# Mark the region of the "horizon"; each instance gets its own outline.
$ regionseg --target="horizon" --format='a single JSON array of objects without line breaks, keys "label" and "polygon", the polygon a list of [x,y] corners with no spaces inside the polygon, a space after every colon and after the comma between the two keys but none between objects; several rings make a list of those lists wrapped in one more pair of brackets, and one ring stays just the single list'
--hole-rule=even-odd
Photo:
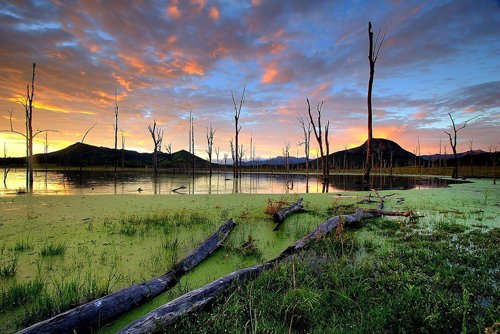
[{"label": "horizon", "polygon": [[[119,113],[118,128],[125,131],[125,149],[150,153],[153,145],[147,127],[155,121],[165,130],[164,145],[172,143],[172,151],[188,150],[188,114],[192,108],[195,124],[196,155],[206,159],[205,127],[212,123],[215,129],[214,147],[220,147],[221,155],[229,151],[228,140],[234,135],[232,91],[237,99],[246,83],[246,101],[241,114],[241,139],[247,152],[251,135],[259,157],[279,156],[286,141],[291,144],[290,154],[304,156],[303,148],[296,145],[303,139],[296,117],[307,112],[306,97],[314,104],[324,100],[323,121],[330,120],[330,140],[333,152],[362,145],[366,139],[366,94],[368,81],[367,24],[372,20],[375,32],[387,29],[387,36],[375,68],[373,129],[375,137],[392,140],[412,154],[420,139],[421,155],[439,154],[439,141],[451,153],[448,138],[444,131],[451,128],[447,112],[452,113],[458,126],[470,118],[477,117],[459,132],[457,152],[468,152],[471,139],[475,150],[488,151],[490,146],[499,146],[500,104],[500,82],[495,74],[500,72],[500,18],[498,1],[451,1],[362,3],[294,0],[285,2],[258,1],[238,2],[194,0],[190,1],[170,1],[165,7],[151,3],[117,6],[115,2],[62,4],[58,2],[44,1],[22,3],[5,1],[0,6],[0,131],[10,128],[7,110],[13,111],[14,130],[23,131],[24,111],[16,100],[25,93],[26,84],[30,80],[32,63],[36,61],[34,128],[59,130],[48,134],[49,153],[78,142],[95,121],[97,126],[86,137],[85,144],[113,148],[114,93],[117,89]],[[6,145],[8,157],[25,156],[24,138],[11,133],[0,132],[0,145]],[[34,153],[43,153],[45,139],[40,135],[35,142]],[[311,157],[315,156],[316,142],[311,137]]]}]

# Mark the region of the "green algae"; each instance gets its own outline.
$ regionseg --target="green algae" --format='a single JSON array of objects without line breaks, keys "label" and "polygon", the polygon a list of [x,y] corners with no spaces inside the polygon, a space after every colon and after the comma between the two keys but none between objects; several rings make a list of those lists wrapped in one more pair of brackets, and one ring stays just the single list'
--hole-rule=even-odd
[{"label": "green algae", "polygon": [[[66,277],[70,281],[91,275],[103,291],[110,292],[161,274],[170,268],[173,263],[191,251],[230,216],[238,223],[224,246],[182,279],[178,286],[119,319],[100,332],[111,333],[125,326],[142,315],[189,290],[196,288],[233,271],[274,257],[294,241],[305,235],[328,217],[332,207],[338,203],[346,204],[356,202],[368,192],[347,192],[341,194],[303,194],[304,201],[310,212],[291,216],[278,232],[272,232],[274,225],[264,212],[267,198],[278,199],[279,195],[248,195],[244,194],[176,196],[106,195],[88,196],[24,196],[0,198],[0,237],[1,261],[6,261],[16,253],[18,257],[16,273],[10,278],[0,278],[0,287],[4,292],[14,285],[42,279],[47,294],[52,294],[61,277]],[[474,180],[474,183],[452,185],[450,188],[398,191],[387,200],[386,208],[392,210],[415,210],[421,215],[418,228],[453,233],[445,227],[465,229],[489,229],[500,226],[499,207],[500,198],[498,189],[487,180]],[[1,332],[9,332],[21,328],[22,306],[12,309],[0,309]],[[387,249],[391,247],[384,238],[368,229],[356,231],[362,241],[362,251],[368,253],[375,248]],[[251,236],[262,257],[250,256],[246,257],[234,251],[246,241]],[[46,242],[65,245],[64,254],[44,258],[38,253]],[[385,233],[397,234],[406,224],[402,218],[388,221]],[[22,251],[14,251],[24,240],[29,240],[29,247]],[[297,199],[297,194],[286,196],[289,201]],[[395,191],[380,191],[381,196]],[[401,202],[395,198],[405,198]]]}]

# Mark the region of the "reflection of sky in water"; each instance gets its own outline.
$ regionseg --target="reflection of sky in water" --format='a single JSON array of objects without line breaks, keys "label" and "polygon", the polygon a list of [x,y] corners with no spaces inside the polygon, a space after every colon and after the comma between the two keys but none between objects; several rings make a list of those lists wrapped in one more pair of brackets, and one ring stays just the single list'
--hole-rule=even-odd
[{"label": "reflection of sky in water", "polygon": [[[285,175],[263,174],[244,174],[237,181],[233,179],[231,174],[214,174],[211,179],[206,175],[197,175],[193,178],[186,175],[172,174],[160,174],[156,180],[152,174],[128,173],[120,174],[115,182],[112,173],[74,172],[40,172],[35,172],[34,185],[34,193],[44,195],[76,195],[109,194],[175,194],[172,190],[178,188],[177,194],[227,194],[236,192],[258,194],[311,193],[320,193],[324,189],[321,180],[316,176],[311,176],[307,185],[305,175]],[[373,175],[373,184],[376,189],[426,189],[436,187],[446,187],[449,181],[432,178],[404,177],[392,177],[377,175]],[[333,175],[330,180],[328,191],[333,192],[363,190],[361,175]],[[15,195],[18,189],[25,188],[25,170],[12,170],[8,175],[6,186],[0,187],[0,195]],[[143,191],[138,191],[139,187]]]}]

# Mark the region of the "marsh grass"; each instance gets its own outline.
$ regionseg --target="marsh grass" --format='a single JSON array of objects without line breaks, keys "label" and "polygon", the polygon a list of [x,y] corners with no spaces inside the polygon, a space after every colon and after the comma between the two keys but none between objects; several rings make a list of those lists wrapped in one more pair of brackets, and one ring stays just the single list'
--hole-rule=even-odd
[{"label": "marsh grass", "polygon": [[[388,249],[375,248],[368,239],[358,240],[349,232],[341,238],[337,235],[323,238],[297,257],[297,261],[277,264],[273,269],[264,272],[252,282],[236,285],[218,300],[210,309],[187,316],[161,331],[181,333],[219,333],[231,328],[237,328],[242,332],[268,332],[279,333],[296,332],[300,333],[427,332],[455,333],[462,332],[482,332],[498,320],[498,305],[500,298],[498,279],[492,272],[492,268],[498,268],[500,228],[483,231],[474,230],[457,234],[441,233],[424,233],[416,229],[401,232],[398,225],[381,222],[372,228],[376,235],[387,238],[393,245]],[[362,247],[373,250],[361,261],[355,261]],[[398,231],[387,237],[387,230]]]},{"label": "marsh grass", "polygon": [[33,250],[34,246],[33,239],[29,237],[24,238],[26,239],[17,240],[14,246],[11,250],[12,250],[15,252],[21,253],[22,252]]},{"label": "marsh grass", "polygon": [[15,307],[27,304],[34,300],[40,294],[44,287],[44,283],[40,279],[36,279],[32,281],[20,283],[16,283],[6,288],[2,288],[0,291],[0,309],[5,310]]},{"label": "marsh grass", "polygon": [[15,275],[17,271],[18,265],[18,254],[14,252],[7,260],[3,260],[0,264],[0,277],[10,277]]},{"label": "marsh grass", "polygon": [[39,253],[42,257],[51,256],[57,256],[62,255],[65,253],[66,247],[64,243],[49,243],[47,240],[42,246]]}]

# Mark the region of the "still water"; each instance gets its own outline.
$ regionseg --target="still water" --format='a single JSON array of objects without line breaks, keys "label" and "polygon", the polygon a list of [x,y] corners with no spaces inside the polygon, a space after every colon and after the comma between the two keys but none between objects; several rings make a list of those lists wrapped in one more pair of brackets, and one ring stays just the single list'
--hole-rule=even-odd
[{"label": "still water", "polygon": [[[293,174],[288,175],[280,174],[244,174],[238,179],[233,179],[231,173],[214,174],[211,178],[205,174],[198,174],[194,176],[175,174],[161,174],[155,178],[153,174],[137,173],[120,173],[115,181],[112,173],[72,171],[68,172],[52,171],[35,171],[34,193],[41,195],[80,195],[103,194],[223,194],[238,193],[265,194],[317,193],[325,191],[334,192],[367,190],[362,183],[362,175],[337,174],[330,176],[328,187],[324,188],[321,178],[315,175],[311,175],[308,180],[305,175]],[[428,177],[373,175],[373,187],[377,189],[424,189],[440,187],[446,187],[454,181]],[[14,195],[21,189],[25,188],[25,170],[10,171],[5,185],[0,185],[0,196]]]}]

